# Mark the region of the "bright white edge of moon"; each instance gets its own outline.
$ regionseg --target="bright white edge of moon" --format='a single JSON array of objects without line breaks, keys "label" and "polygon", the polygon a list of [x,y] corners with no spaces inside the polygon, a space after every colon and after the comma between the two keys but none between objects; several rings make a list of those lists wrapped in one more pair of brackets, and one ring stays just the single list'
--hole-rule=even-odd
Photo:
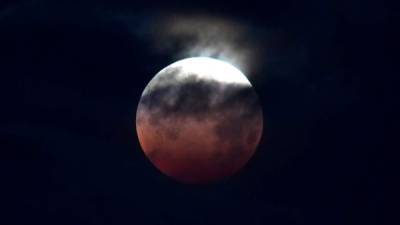
[{"label": "bright white edge of moon", "polygon": [[241,71],[232,65],[224,61],[212,58],[206,57],[193,57],[180,60],[166,67],[165,69],[170,68],[180,68],[183,72],[178,74],[178,78],[180,76],[183,78],[191,74],[196,74],[199,78],[204,79],[216,80],[217,81],[227,83],[246,84],[250,84],[249,80],[246,77]]},{"label": "bright white edge of moon", "polygon": [[[244,86],[252,86],[250,82],[247,78],[241,71],[231,64],[227,62],[221,60],[208,57],[190,57],[175,62],[167,66],[157,73],[156,75],[145,89],[142,95],[144,95],[159,87],[183,80],[189,77],[194,76],[201,80],[213,80],[221,83],[237,85]],[[168,70],[177,71],[175,75],[173,80],[169,80],[157,79],[158,77],[163,75]]]}]

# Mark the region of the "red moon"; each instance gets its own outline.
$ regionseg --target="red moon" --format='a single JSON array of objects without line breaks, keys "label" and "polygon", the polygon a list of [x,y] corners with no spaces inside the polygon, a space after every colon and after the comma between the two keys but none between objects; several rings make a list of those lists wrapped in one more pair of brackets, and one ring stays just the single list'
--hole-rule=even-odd
[{"label": "red moon", "polygon": [[181,60],[170,65],[159,72],[149,83],[142,94],[138,107],[136,117],[136,128],[140,144],[145,154],[154,165],[164,174],[184,183],[210,183],[231,176],[243,167],[253,155],[259,143],[263,128],[263,117],[256,93],[248,80],[241,71],[226,62],[215,59],[203,57],[196,57]]}]

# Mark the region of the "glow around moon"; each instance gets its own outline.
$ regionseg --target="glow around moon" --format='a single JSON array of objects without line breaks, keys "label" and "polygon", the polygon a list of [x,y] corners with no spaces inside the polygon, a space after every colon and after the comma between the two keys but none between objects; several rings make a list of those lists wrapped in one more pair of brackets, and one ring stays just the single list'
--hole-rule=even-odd
[{"label": "glow around moon", "polygon": [[205,183],[215,181],[234,174],[245,165],[254,153],[261,137],[263,126],[262,111],[255,92],[250,83],[243,73],[228,63],[215,59],[203,57],[195,57],[178,61],[161,70],[150,82],[145,89],[142,95],[138,106],[136,118],[136,128],[142,149],[151,162],[163,173],[179,181],[187,183]]}]

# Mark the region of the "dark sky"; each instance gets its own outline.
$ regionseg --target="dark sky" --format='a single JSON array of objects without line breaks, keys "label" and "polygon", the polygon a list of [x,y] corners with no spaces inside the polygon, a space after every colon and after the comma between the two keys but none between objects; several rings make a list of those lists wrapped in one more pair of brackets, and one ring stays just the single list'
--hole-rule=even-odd
[{"label": "dark sky", "polygon": [[[389,117],[395,115],[393,91],[395,86],[390,77],[395,74],[390,55],[394,53],[392,42],[399,39],[392,33],[396,26],[392,21],[394,14],[384,1],[358,0],[265,1],[261,3],[250,0],[237,2],[192,1],[135,1],[131,0],[95,1],[21,1],[0,1],[0,224],[9,225],[41,224],[95,225],[128,224],[153,225],[171,224],[199,225],[234,224],[306,225],[383,224],[389,220],[385,200],[387,196],[387,179],[391,165],[385,149],[392,146],[390,140],[394,137]],[[140,148],[135,129],[135,113],[140,96],[147,83],[158,71],[175,60],[173,52],[154,52],[153,42],[133,33],[137,23],[144,25],[149,18],[165,13],[195,13],[210,14],[245,23],[258,32],[263,41],[258,45],[267,52],[257,60],[259,65],[250,80],[258,94],[264,113],[264,132],[258,151],[245,168],[235,176],[214,184],[198,186],[181,184],[162,175],[146,158]]]}]

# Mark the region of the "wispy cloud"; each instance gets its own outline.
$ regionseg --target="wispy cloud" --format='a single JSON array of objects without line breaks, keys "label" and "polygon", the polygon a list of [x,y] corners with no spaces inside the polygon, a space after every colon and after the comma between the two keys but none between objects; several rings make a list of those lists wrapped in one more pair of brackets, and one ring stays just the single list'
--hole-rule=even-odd
[{"label": "wispy cloud", "polygon": [[131,24],[132,32],[139,37],[150,41],[152,49],[157,52],[169,54],[177,60],[188,57],[195,57],[199,56],[216,58],[228,62],[242,70],[245,75],[250,76],[256,68],[260,58],[264,52],[261,35],[259,33],[255,34],[255,31],[252,26],[227,18],[216,16],[201,14],[161,14],[149,16],[151,14],[146,14],[146,19],[139,22],[136,20],[141,17],[136,15],[134,21],[125,20]]}]

